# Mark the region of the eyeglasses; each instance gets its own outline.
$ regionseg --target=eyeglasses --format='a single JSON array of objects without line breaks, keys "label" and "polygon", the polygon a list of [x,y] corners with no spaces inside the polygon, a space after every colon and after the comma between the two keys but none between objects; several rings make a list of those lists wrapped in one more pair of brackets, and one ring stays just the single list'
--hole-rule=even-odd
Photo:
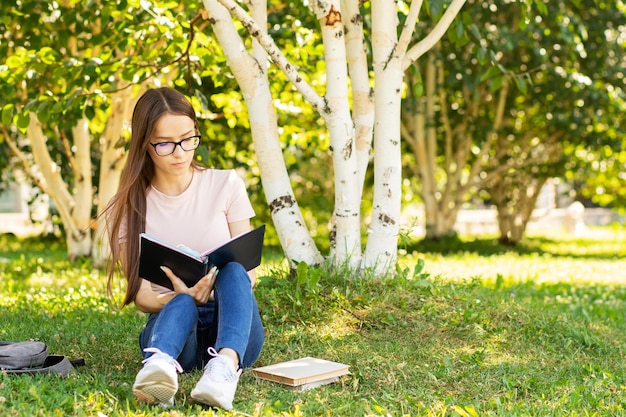
[{"label": "eyeglasses", "polygon": [[201,135],[196,135],[181,140],[177,142],[172,142],[172,141],[156,143],[157,144],[150,143],[150,145],[154,147],[155,153],[159,156],[167,156],[173,154],[176,148],[176,146],[180,146],[184,151],[193,151],[200,145]]}]

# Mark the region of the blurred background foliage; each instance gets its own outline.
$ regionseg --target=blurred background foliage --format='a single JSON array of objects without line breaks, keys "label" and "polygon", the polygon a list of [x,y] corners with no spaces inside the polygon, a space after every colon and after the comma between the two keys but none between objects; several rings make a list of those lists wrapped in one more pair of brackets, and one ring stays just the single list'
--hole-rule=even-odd
[{"label": "blurred background foliage", "polygon": [[[209,167],[236,169],[246,180],[259,222],[271,223],[257,165],[243,97],[212,34],[199,1],[137,0],[67,0],[47,3],[36,0],[0,0],[0,55],[6,57],[0,64],[0,160],[1,188],[11,182],[19,165],[5,139],[11,137],[28,156],[30,144],[23,138],[29,112],[35,112],[45,128],[48,149],[71,190],[74,180],[66,142],[77,119],[87,116],[94,144],[91,153],[94,169],[93,183],[98,185],[100,152],[98,145],[111,110],[111,95],[142,86],[173,85],[191,98],[200,115],[203,141],[197,157]],[[622,211],[626,205],[625,177],[626,149],[623,132],[625,43],[626,21],[623,2],[598,0],[513,2],[497,3],[470,0],[442,41],[430,53],[446,67],[439,85],[448,99],[440,102],[436,116],[437,141],[445,141],[442,111],[446,111],[452,126],[464,124],[474,139],[469,158],[476,155],[493,127],[495,95],[507,81],[514,89],[508,100],[507,120],[501,132],[505,138],[484,165],[484,173],[502,164],[505,159],[519,161],[504,177],[511,178],[526,169],[531,175],[560,176],[575,187],[576,198]],[[329,219],[334,203],[332,163],[325,124],[273,64],[266,64],[276,105],[284,158],[300,208],[320,250],[326,251]],[[322,95],[325,89],[323,51],[318,22],[302,0],[268,3],[268,31],[280,48],[312,86]],[[405,206],[421,204],[421,182],[414,170],[417,163],[407,148],[404,153],[405,185]],[[548,164],[540,153],[518,152],[544,136],[559,132],[560,158]],[[426,12],[420,20],[415,36],[424,37],[445,9],[446,1],[426,1]],[[423,71],[411,69],[404,106],[408,111],[425,94]],[[467,200],[490,201],[489,189],[473,189]],[[364,34],[369,35],[369,2],[363,2]],[[364,195],[371,195],[372,173],[367,172]],[[267,244],[279,245],[276,237],[270,229]],[[126,146],[130,136],[127,128],[118,146]],[[242,37],[250,46],[250,38],[240,26]],[[403,20],[407,7],[399,7],[399,18]],[[472,115],[468,106],[475,106],[480,110]],[[445,158],[444,152],[435,156],[440,161]]]}]

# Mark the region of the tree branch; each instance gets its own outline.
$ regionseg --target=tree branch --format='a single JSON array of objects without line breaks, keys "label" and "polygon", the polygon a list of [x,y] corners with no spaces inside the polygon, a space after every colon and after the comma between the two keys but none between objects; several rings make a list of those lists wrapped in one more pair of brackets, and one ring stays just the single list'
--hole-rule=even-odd
[{"label": "tree branch", "polygon": [[73,172],[74,178],[80,178],[80,173],[76,163],[76,161],[72,152],[70,143],[64,130],[58,130],[57,128],[56,132],[59,136],[61,138],[61,142],[65,153],[68,159],[68,162]]},{"label": "tree branch", "polygon": [[423,1],[424,0],[412,0],[410,6],[409,12],[405,20],[401,34],[398,42],[396,46],[396,51],[399,56],[405,56],[409,44],[412,38],[416,25],[415,23],[418,19]]},{"label": "tree branch", "polygon": [[[173,60],[156,66],[154,70],[147,75],[142,79],[136,82],[130,82],[123,86],[118,88],[99,91],[100,92],[89,91],[76,95],[79,96],[90,96],[96,94],[101,94],[103,93],[107,95],[123,91],[132,87],[138,84],[141,84],[159,74],[165,68],[173,65],[187,58],[188,62],[188,71],[190,71],[189,66],[189,55],[193,41],[195,37],[195,31],[194,26],[198,20],[203,19],[202,12],[200,12],[190,21],[189,38],[185,51]],[[145,67],[155,67],[152,65],[145,65]]]},{"label": "tree branch", "polygon": [[17,157],[21,164],[26,175],[30,178],[34,185],[40,189],[44,194],[49,194],[49,190],[44,182],[41,177],[37,175],[33,169],[32,164],[29,163],[24,153],[19,149],[17,145],[10,136],[8,132],[4,126],[0,125],[3,135],[13,154]]},{"label": "tree branch", "polygon": [[430,33],[425,38],[409,49],[404,58],[402,66],[402,70],[405,71],[410,65],[433,47],[443,36],[455,18],[466,1],[467,0],[453,0],[442,17]]},{"label": "tree branch", "polygon": [[299,92],[305,97],[320,114],[326,114],[326,104],[324,98],[319,95],[304,79],[300,74],[295,65],[292,65],[275,43],[272,37],[259,27],[255,20],[240,6],[234,0],[216,0],[224,7],[228,10],[231,15],[235,17],[241,22],[248,32],[265,50],[277,67],[281,69]]}]

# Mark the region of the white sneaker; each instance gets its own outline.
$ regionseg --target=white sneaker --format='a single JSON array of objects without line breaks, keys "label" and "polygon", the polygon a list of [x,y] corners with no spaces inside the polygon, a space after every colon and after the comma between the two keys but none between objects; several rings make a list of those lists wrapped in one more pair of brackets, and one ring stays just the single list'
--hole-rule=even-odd
[{"label": "white sneaker", "polygon": [[217,353],[212,346],[208,351],[210,355],[215,356],[207,364],[203,375],[191,393],[191,398],[199,402],[212,406],[219,407],[225,410],[232,410],[232,403],[237,386],[241,370],[236,370],[231,358]]},{"label": "white sneaker", "polygon": [[139,401],[147,403],[158,403],[165,407],[173,406],[173,400],[178,388],[178,379],[177,372],[182,373],[183,369],[175,359],[155,348],[145,348],[144,352],[154,352],[150,357],[142,361],[144,365],[137,375],[133,387],[133,392],[135,396]]}]

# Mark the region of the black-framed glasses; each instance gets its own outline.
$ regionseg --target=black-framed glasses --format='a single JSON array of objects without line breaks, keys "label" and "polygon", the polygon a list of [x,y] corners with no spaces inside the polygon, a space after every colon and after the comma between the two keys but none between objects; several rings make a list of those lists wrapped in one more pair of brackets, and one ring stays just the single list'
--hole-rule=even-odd
[{"label": "black-framed glasses", "polygon": [[198,148],[201,139],[201,135],[195,135],[176,142],[172,142],[172,141],[156,143],[157,144],[149,143],[155,149],[155,153],[159,156],[168,156],[175,152],[176,146],[180,146],[184,151],[192,151]]}]

